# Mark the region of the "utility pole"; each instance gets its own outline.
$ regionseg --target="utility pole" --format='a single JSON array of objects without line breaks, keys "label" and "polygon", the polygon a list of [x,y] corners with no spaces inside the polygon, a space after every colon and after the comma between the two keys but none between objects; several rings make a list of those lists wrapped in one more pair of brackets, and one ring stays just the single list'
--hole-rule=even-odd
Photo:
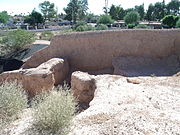
[{"label": "utility pole", "polygon": [[108,0],[105,0],[105,11],[107,15],[108,9]]},{"label": "utility pole", "polygon": [[165,0],[163,0],[163,18],[165,15]]}]

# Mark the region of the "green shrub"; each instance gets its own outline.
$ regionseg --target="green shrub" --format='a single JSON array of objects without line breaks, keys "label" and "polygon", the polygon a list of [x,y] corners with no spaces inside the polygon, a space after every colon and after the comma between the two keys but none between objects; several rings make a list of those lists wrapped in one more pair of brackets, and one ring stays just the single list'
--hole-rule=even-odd
[{"label": "green shrub", "polygon": [[24,91],[21,86],[17,85],[16,81],[11,83],[3,83],[0,87],[0,127],[2,127],[9,123],[17,118],[17,114],[22,110],[26,108],[27,108],[27,97]]},{"label": "green shrub", "polygon": [[139,22],[140,17],[139,13],[134,11],[132,11],[128,13],[124,18],[125,23],[128,24],[137,24],[138,20]]},{"label": "green shrub", "polygon": [[128,25],[128,29],[133,29],[135,26],[135,24],[128,24],[127,27]]},{"label": "green shrub", "polygon": [[112,16],[107,15],[104,15],[100,16],[99,20],[96,22],[99,24],[107,24],[105,25],[112,24],[114,22],[111,17]]},{"label": "green shrub", "polygon": [[163,27],[168,28],[174,28],[176,25],[177,20],[178,22],[178,17],[173,15],[168,15],[166,16],[162,19],[162,21]]},{"label": "green shrub", "polygon": [[107,25],[101,24],[99,24],[96,28],[96,30],[107,30],[108,29]]},{"label": "green shrub", "polygon": [[41,33],[40,38],[40,39],[45,40],[49,40],[50,41],[54,35],[51,31],[45,31]]},{"label": "green shrub", "polygon": [[79,26],[83,26],[88,24],[84,21],[79,21],[79,23],[78,21],[76,25],[75,23],[75,26],[73,28],[75,31]]},{"label": "green shrub", "polygon": [[76,31],[80,32],[83,31],[90,31],[95,29],[90,25],[80,25],[82,26],[78,26],[76,29]]},{"label": "green shrub", "polygon": [[176,27],[179,28],[180,28],[180,17],[179,19],[176,23]]},{"label": "green shrub", "polygon": [[139,29],[149,29],[150,27],[146,25],[142,24],[139,24],[134,28]]},{"label": "green shrub", "polygon": [[7,50],[8,48],[9,52],[17,51],[23,48],[27,45],[30,44],[35,41],[35,34],[27,31],[25,30],[17,29],[19,30],[16,30],[9,32],[3,36],[0,42],[2,44],[3,44],[6,50]]},{"label": "green shrub", "polygon": [[44,134],[64,134],[68,132],[68,129],[70,125],[70,123],[75,113],[76,109],[76,103],[74,98],[68,89],[68,91],[61,90],[59,91],[53,91],[49,93],[49,96],[47,96],[47,94],[40,95],[40,96],[38,99],[36,96],[36,103],[38,103],[39,104],[35,105],[34,119],[33,129],[37,132],[35,133]]}]

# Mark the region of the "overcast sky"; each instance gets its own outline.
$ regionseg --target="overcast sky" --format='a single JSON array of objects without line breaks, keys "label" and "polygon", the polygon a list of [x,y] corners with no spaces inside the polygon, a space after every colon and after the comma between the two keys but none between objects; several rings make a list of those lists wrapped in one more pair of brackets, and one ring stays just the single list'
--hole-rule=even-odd
[{"label": "overcast sky", "polygon": [[[40,3],[41,3],[45,0],[0,0],[0,11],[8,11],[8,13],[13,14],[18,14],[23,13],[28,14],[28,12],[31,12],[34,8],[38,9],[39,2]],[[112,4],[116,5],[120,5],[124,8],[131,8],[135,6],[135,5],[139,5],[143,3],[144,3],[145,7],[146,10],[147,8],[150,3],[161,2],[164,0],[107,0],[109,1],[108,6],[109,4],[109,8]],[[105,0],[88,0],[89,6],[89,12],[96,14],[103,14],[103,8],[105,5]],[[63,8],[66,7],[70,0],[48,0],[51,2],[55,3],[55,5],[58,9],[58,13],[59,13],[63,12]],[[165,0],[166,3],[170,2],[172,0]]]}]

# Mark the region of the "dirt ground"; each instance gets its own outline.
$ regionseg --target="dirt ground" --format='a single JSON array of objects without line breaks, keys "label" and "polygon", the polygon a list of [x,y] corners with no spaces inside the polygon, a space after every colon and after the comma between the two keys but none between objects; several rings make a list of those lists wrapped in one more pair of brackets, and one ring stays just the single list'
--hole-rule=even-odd
[{"label": "dirt ground", "polygon": [[[73,121],[72,130],[68,135],[179,135],[180,133],[180,75],[177,74],[173,76],[159,77],[124,77],[116,75],[99,75],[95,77],[96,81],[97,88],[93,99],[90,103],[90,107],[84,111],[77,115]],[[32,115],[31,117],[32,110],[30,109],[24,111],[21,115],[20,119],[11,124],[10,128],[5,130],[8,135],[28,135],[25,131],[29,129],[33,120]]]}]

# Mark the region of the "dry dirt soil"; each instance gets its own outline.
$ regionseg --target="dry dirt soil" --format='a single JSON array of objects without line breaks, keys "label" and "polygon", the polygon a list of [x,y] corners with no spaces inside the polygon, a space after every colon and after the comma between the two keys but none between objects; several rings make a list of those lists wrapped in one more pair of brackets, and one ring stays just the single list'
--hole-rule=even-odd
[{"label": "dry dirt soil", "polygon": [[[90,103],[90,107],[84,111],[78,114],[73,121],[72,129],[69,135],[180,135],[180,75],[176,74],[178,75],[166,77],[125,77],[114,75],[102,75],[94,76],[96,80],[97,88],[93,99]],[[32,110],[25,110],[20,119],[12,123],[9,129],[6,130],[9,135],[25,135],[25,132],[29,127],[30,129],[33,119],[31,115]]]}]

